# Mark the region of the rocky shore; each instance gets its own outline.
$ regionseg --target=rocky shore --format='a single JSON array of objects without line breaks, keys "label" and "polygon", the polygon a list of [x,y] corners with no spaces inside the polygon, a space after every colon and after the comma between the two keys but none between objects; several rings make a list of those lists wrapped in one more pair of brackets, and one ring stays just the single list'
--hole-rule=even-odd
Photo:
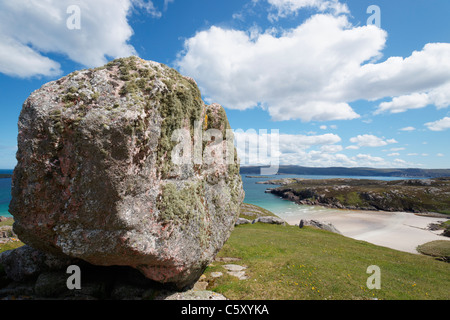
[{"label": "rocky shore", "polygon": [[439,178],[433,179],[388,181],[356,179],[337,179],[311,180],[290,178],[258,182],[262,184],[272,184],[281,186],[274,188],[269,188],[266,192],[271,193],[299,204],[308,205],[317,205],[339,209],[398,212],[409,212],[417,214],[446,218],[450,218],[450,178]]}]

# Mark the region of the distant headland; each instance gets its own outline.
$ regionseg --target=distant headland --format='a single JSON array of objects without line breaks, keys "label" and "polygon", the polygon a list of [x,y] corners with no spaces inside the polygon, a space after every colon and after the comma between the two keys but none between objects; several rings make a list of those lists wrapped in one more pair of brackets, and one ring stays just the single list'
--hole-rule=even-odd
[{"label": "distant headland", "polygon": [[[281,165],[278,170],[277,175],[293,174],[300,175],[320,175],[343,176],[357,176],[374,177],[378,176],[391,177],[404,177],[427,178],[450,177],[450,169],[431,169],[409,168],[384,168],[380,169],[376,168],[360,167],[351,168],[343,167],[307,167],[291,165]],[[254,177],[251,175],[259,175],[261,171],[265,166],[241,166],[240,173],[244,175],[250,175],[247,177]]]}]

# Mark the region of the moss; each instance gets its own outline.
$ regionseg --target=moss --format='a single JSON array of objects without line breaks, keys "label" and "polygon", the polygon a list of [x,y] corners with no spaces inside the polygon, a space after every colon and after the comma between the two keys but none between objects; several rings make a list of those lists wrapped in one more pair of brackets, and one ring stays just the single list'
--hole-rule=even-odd
[{"label": "moss", "polygon": [[77,92],[78,92],[78,88],[77,88],[74,86],[70,87],[70,89],[69,87],[68,92],[73,94]]},{"label": "moss", "polygon": [[138,89],[137,84],[136,86],[135,82],[126,82],[122,87],[119,92],[120,95],[124,96],[130,94],[136,93]]},{"label": "moss", "polygon": [[[160,171],[163,178],[167,176],[170,171],[171,165],[171,151],[176,144],[176,142],[171,141],[172,134],[176,130],[184,127],[184,120],[188,120],[191,133],[193,137],[195,121],[200,120],[203,112],[203,102],[199,98],[200,94],[198,89],[185,79],[178,74],[178,78],[168,81],[167,85],[171,85],[172,80],[174,84],[170,88],[170,92],[156,98],[160,100],[158,105],[160,114],[164,120],[161,126],[161,136],[158,148],[158,155]],[[173,71],[165,71],[173,75]]]},{"label": "moss", "polygon": [[98,100],[99,96],[100,96],[99,92],[95,92],[91,95],[91,99],[95,101]]},{"label": "moss", "polygon": [[76,102],[77,96],[75,94],[71,93],[68,93],[62,97],[61,100],[62,102],[67,103],[74,103],[75,100]]},{"label": "moss", "polygon": [[162,187],[161,197],[157,204],[157,207],[159,211],[159,217],[162,222],[168,222],[170,221],[180,226],[182,230],[192,221],[200,223],[202,232],[197,233],[200,244],[207,245],[208,232],[204,221],[207,214],[207,209],[203,202],[204,186],[202,182],[193,182],[186,184],[184,188],[178,189],[176,185],[169,182]]}]

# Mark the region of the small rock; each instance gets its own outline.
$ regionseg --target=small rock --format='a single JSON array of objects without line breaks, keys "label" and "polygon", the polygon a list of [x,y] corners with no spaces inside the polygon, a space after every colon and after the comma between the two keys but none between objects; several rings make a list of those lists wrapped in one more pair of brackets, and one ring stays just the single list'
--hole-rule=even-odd
[{"label": "small rock", "polygon": [[226,300],[228,299],[224,296],[220,294],[210,291],[200,291],[188,290],[190,291],[183,292],[179,292],[163,297],[156,298],[156,300]]},{"label": "small rock", "polygon": [[257,222],[271,224],[286,225],[286,222],[280,218],[272,216],[266,216],[262,217],[259,217],[254,220],[253,220],[252,224],[257,223]]},{"label": "small rock", "polygon": [[216,256],[215,261],[220,262],[234,262],[242,260],[240,258],[228,257],[217,257]]},{"label": "small rock", "polygon": [[253,222],[249,220],[244,218],[238,218],[235,224],[235,226],[237,226],[243,224],[250,224]]},{"label": "small rock", "polygon": [[223,267],[229,271],[233,272],[237,272],[242,271],[248,268],[243,266],[233,264],[229,264],[227,265],[223,265]]},{"label": "small rock", "polygon": [[206,290],[206,289],[208,286],[208,282],[204,281],[199,281],[194,284],[193,290],[198,291],[202,291]]},{"label": "small rock", "polygon": [[339,230],[338,230],[330,223],[321,222],[316,220],[305,220],[304,223],[305,226],[310,226],[324,230],[335,233],[340,234],[341,234]]},{"label": "small rock", "polygon": [[216,278],[223,276],[223,273],[221,272],[212,272],[211,275],[211,277]]},{"label": "small rock", "polygon": [[303,228],[304,224],[304,222],[302,219],[299,224],[299,228]]},{"label": "small rock", "polygon": [[248,277],[245,273],[244,271],[229,271],[228,274],[238,278],[240,280],[247,280],[248,278]]}]

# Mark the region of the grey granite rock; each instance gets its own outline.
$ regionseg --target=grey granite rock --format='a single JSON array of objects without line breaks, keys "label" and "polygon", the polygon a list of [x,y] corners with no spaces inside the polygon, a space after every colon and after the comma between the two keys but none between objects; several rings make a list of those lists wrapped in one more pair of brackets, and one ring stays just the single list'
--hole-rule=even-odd
[{"label": "grey granite rock", "polygon": [[[114,265],[131,266],[141,271],[148,278],[164,283],[174,283],[180,288],[193,283],[212,260],[228,238],[236,221],[244,196],[237,155],[231,156],[225,150],[235,151],[231,139],[219,139],[218,133],[224,135],[229,126],[224,109],[217,104],[205,105],[195,81],[162,64],[132,57],[115,60],[100,68],[79,71],[47,84],[31,94],[24,104],[20,115],[17,158],[18,162],[12,178],[12,200],[9,208],[15,219],[14,230],[22,241],[44,252],[78,258],[96,265]],[[203,161],[175,161],[181,155],[177,148],[181,145],[195,151],[188,155],[190,160],[200,151]],[[197,133],[205,139],[194,141]]]}]

